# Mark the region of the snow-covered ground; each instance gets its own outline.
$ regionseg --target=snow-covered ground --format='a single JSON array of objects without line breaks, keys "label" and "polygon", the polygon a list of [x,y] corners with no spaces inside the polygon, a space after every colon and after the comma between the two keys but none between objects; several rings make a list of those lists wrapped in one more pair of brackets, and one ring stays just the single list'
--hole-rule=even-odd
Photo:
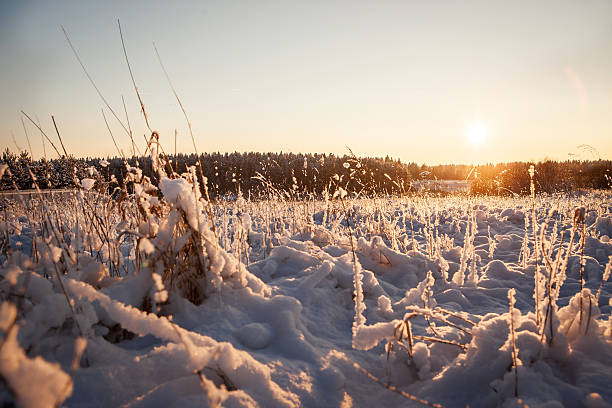
[{"label": "snow-covered ground", "polygon": [[5,203],[2,222],[0,343],[0,399],[28,407],[164,407],[171,406],[352,407],[433,406],[469,407],[608,407],[612,406],[612,329],[609,276],[612,251],[612,194],[595,192],[580,196],[536,196],[534,203],[536,223],[533,227],[531,198],[408,197],[352,200],[342,192],[325,200],[284,201],[279,197],[266,201],[239,200],[210,206],[191,185],[196,170],[177,180],[160,175],[159,193],[132,169],[138,184],[134,195],[113,200],[85,190],[66,200],[29,198]]},{"label": "snow-covered ground", "polygon": [[417,191],[433,191],[456,192],[469,192],[472,184],[473,180],[417,180],[410,183],[411,187],[412,188]]}]

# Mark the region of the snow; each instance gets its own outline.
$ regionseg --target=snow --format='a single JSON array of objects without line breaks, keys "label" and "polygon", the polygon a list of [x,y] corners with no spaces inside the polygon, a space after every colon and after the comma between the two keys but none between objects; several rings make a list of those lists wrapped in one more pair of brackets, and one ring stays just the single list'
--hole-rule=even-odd
[{"label": "snow", "polygon": [[19,344],[17,337],[19,328],[14,326],[6,332],[7,322],[16,318],[16,311],[14,306],[9,306],[5,301],[0,308],[2,327],[5,332],[0,355],[0,374],[6,385],[16,397],[16,401],[21,407],[32,408],[55,406],[65,400],[72,392],[72,378],[62,370],[58,364],[46,362],[42,357],[29,358]]},{"label": "snow", "polygon": [[167,201],[174,204],[178,208],[182,209],[185,213],[189,224],[196,232],[198,229],[199,216],[197,199],[192,186],[187,180],[181,178],[172,180],[166,177],[162,177],[159,184],[159,187]]},{"label": "snow", "polygon": [[91,190],[95,183],[95,180],[90,178],[85,178],[81,180],[81,187],[86,190]]},{"label": "snow", "polygon": [[386,322],[381,322],[367,326],[363,325],[357,328],[355,335],[354,333],[353,347],[359,350],[368,350],[374,347],[382,340],[393,340],[396,336],[396,330],[401,321],[397,320]]},{"label": "snow", "polygon": [[[343,189],[321,201],[290,202],[285,200],[221,202],[209,208],[194,186],[195,168],[177,179],[164,174],[159,161],[159,192],[145,178],[119,212],[108,215],[107,239],[92,225],[76,194],[71,202],[49,203],[52,231],[36,213],[13,202],[3,216],[3,250],[0,254],[0,335],[1,401],[22,406],[133,406],[322,407],[419,406],[389,387],[445,407],[553,407],[609,407],[612,403],[612,290],[608,281],[612,265],[612,245],[609,241],[612,197],[609,193],[535,198],[535,230],[531,199],[443,197],[354,199]],[[535,285],[539,285],[540,321],[536,316]],[[534,246],[534,229],[538,240],[538,252]]]}]

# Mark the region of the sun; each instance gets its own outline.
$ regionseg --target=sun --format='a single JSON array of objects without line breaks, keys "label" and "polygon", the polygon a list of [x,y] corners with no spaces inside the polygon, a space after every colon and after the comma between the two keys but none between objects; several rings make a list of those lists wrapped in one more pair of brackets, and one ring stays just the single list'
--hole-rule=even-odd
[{"label": "sun", "polygon": [[488,131],[487,127],[484,123],[480,122],[476,122],[468,126],[467,132],[467,136],[471,144],[476,147],[482,145],[486,142],[488,135]]}]

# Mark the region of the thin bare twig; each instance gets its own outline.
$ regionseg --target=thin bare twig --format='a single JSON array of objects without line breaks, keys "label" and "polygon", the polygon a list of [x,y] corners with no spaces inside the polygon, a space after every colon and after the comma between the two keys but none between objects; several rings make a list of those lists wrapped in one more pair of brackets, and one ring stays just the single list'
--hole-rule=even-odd
[{"label": "thin bare twig", "polygon": [[64,145],[54,117],[54,115],[51,115],[52,120],[57,134],[59,140],[65,156],[68,157],[68,155]]},{"label": "thin bare twig", "polygon": [[[206,180],[203,174],[203,168],[196,144],[192,129],[192,126],[188,116],[180,98],[173,85],[169,75],[166,70],[155,43],[153,43],[154,49],[158,60],[170,87],[178,103],[187,123],[193,146],[198,162],[200,177],[201,177],[205,195],[207,202],[207,211],[210,221],[211,229],[216,239],[215,243],[218,242],[218,236],[213,218],[213,211],[207,185],[205,181]],[[175,158],[176,156],[176,132],[175,134]]]},{"label": "thin bare twig", "polygon": [[127,109],[123,95],[122,96],[122,101],[123,105],[129,132],[129,136],[131,141],[132,147],[132,155],[134,156],[136,155],[136,151],[138,151],[139,155],[141,155],[141,153],[134,141],[133,137],[133,133],[131,127],[128,114]]},{"label": "thin bare twig", "polygon": [[78,53],[73,45],[67,32],[62,25],[61,28],[70,47],[88,79],[105,105],[111,112],[115,118],[121,125],[127,134],[129,135],[130,133],[125,125],[112,108],[103,95],[87,70],[84,64],[80,58]]},{"label": "thin bare twig", "polygon": [[106,125],[108,131],[111,137],[115,147],[120,156],[125,160],[126,160],[125,155],[124,155],[122,150],[118,147],[117,143],[111,130],[105,115],[104,113],[104,109],[102,108],[101,110],[104,121]]},{"label": "thin bare twig", "polygon": [[403,397],[415,402],[431,407],[438,408],[443,408],[442,405],[436,403],[432,403],[423,399],[403,391],[392,385],[385,383],[369,372],[363,368],[358,364],[356,362],[352,362],[352,366],[359,371],[375,382],[387,389],[400,395]]},{"label": "thin bare twig", "polygon": [[20,112],[33,124],[37,127],[43,136],[44,136],[54,149],[59,157],[61,157],[62,156],[58,149],[57,149],[55,145],[39,125],[35,122],[33,120],[29,115],[22,110]]},{"label": "thin bare twig", "polygon": [[149,124],[148,116],[146,112],[145,106],[138,90],[129,61],[128,56],[126,49],[121,26],[119,18],[117,21],[118,23],[119,31],[124,54],[130,75],[133,86],[138,98],[145,121],[146,125],[150,132],[153,132]]}]

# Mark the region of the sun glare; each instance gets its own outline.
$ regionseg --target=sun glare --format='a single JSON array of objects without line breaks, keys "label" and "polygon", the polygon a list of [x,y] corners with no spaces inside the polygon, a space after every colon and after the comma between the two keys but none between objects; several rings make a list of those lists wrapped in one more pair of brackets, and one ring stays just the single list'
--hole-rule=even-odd
[{"label": "sun glare", "polygon": [[470,124],[467,131],[467,136],[470,142],[474,146],[479,146],[485,143],[487,139],[488,134],[488,130],[485,124],[481,122]]}]

